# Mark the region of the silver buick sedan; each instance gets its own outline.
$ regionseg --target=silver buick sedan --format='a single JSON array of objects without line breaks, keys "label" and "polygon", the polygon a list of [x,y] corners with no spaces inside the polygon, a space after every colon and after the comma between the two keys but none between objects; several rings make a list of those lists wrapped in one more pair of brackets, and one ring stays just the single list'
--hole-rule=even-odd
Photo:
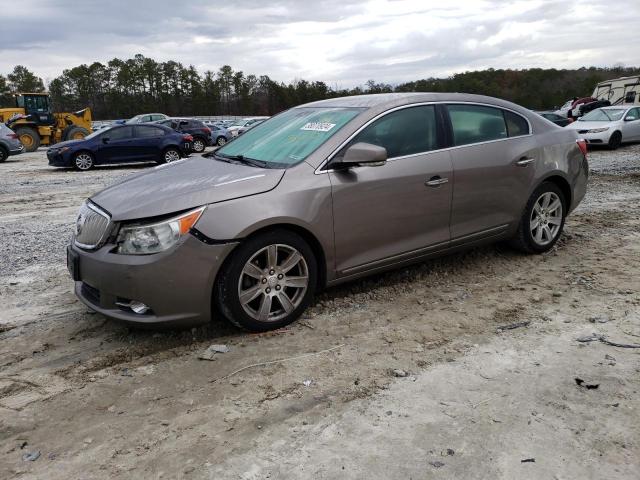
[{"label": "silver buick sedan", "polygon": [[247,330],[260,331],[282,327],[301,315],[318,289],[454,251],[500,240],[510,240],[516,249],[537,254],[551,249],[561,234],[566,217],[585,196],[588,170],[585,144],[574,131],[560,128],[525,108],[495,98],[463,94],[405,93],[344,97],[302,105],[275,116],[209,155],[177,161],[133,176],[92,196],[82,205],[66,258],[78,297],[91,308],[111,318],[138,324],[189,326],[220,316]]}]

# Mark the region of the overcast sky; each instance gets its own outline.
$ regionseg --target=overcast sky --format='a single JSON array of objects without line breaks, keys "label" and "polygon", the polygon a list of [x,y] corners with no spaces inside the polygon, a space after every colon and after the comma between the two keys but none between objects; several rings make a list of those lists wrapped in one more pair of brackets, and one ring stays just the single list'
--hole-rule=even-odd
[{"label": "overcast sky", "polygon": [[6,74],[17,64],[23,64],[48,81],[61,74],[64,69],[96,61],[106,62],[114,57],[129,58],[139,52],[160,61],[172,59],[196,66],[200,72],[227,64],[248,74],[268,75],[273,79],[287,82],[297,78],[326,81],[330,86],[351,87],[371,79],[392,84],[423,78],[448,76],[453,73],[488,68],[507,68],[605,66],[617,65],[640,66],[637,35],[640,22],[640,0],[528,0],[519,2],[467,0],[315,0],[180,0],[22,0],[12,7],[2,6],[2,26],[0,30],[0,73]]}]

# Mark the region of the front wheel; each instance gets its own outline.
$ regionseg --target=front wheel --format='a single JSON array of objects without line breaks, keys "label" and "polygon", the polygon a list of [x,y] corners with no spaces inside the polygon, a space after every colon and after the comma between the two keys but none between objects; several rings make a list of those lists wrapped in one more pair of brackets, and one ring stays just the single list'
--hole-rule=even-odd
[{"label": "front wheel", "polygon": [[567,210],[566,201],[562,192],[558,186],[551,182],[545,182],[534,191],[528,202],[520,222],[516,236],[511,241],[512,245],[519,250],[529,253],[542,253],[551,249],[557,241],[563,229]]},{"label": "front wheel", "polygon": [[221,147],[222,146],[224,146],[227,142],[227,141],[226,137],[222,136],[219,136],[216,141],[216,144]]},{"label": "front wheel", "polygon": [[317,262],[313,252],[305,240],[295,233],[285,230],[275,230],[251,238],[237,249],[219,276],[216,287],[216,300],[218,308],[230,322],[239,327],[250,331],[259,332],[280,328],[296,320],[304,311],[311,301],[317,285]]},{"label": "front wheel", "polygon": [[622,136],[621,132],[617,131],[615,131],[611,136],[609,140],[608,145],[611,150],[615,150],[617,149],[621,146],[622,140]]},{"label": "front wheel", "polygon": [[74,166],[77,170],[84,171],[89,170],[94,167],[94,157],[88,152],[79,152],[73,157]]}]

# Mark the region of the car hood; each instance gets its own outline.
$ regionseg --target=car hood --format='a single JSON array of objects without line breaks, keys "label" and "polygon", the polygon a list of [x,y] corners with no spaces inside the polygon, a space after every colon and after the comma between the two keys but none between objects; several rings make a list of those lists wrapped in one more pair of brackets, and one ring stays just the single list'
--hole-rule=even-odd
[{"label": "car hood", "polygon": [[69,140],[56,143],[49,148],[58,149],[59,149],[66,146],[71,146],[75,145],[84,141],[84,139],[77,139],[73,140]]},{"label": "car hood", "polygon": [[285,170],[265,169],[243,165],[227,163],[204,157],[196,157],[173,162],[130,177],[95,194],[90,200],[111,214],[113,221],[132,220],[165,215],[209,204],[262,193],[275,188],[283,176]]},{"label": "car hood", "polygon": [[576,121],[565,127],[565,128],[578,130],[600,128],[608,126],[615,122],[607,121]]}]

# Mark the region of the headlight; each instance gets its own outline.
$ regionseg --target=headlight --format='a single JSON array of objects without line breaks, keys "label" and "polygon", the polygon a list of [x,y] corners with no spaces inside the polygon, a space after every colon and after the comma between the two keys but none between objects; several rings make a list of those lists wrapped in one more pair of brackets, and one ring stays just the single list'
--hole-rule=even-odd
[{"label": "headlight", "polygon": [[164,251],[168,249],[177,243],[181,237],[187,234],[200,217],[206,207],[201,207],[178,216],[161,222],[146,224],[126,225],[121,228],[117,239],[117,252],[121,254],[143,255],[156,253]]},{"label": "headlight", "polygon": [[591,129],[586,132],[589,133],[599,133],[604,132],[610,129],[608,128],[610,127],[605,127],[603,128]]}]

